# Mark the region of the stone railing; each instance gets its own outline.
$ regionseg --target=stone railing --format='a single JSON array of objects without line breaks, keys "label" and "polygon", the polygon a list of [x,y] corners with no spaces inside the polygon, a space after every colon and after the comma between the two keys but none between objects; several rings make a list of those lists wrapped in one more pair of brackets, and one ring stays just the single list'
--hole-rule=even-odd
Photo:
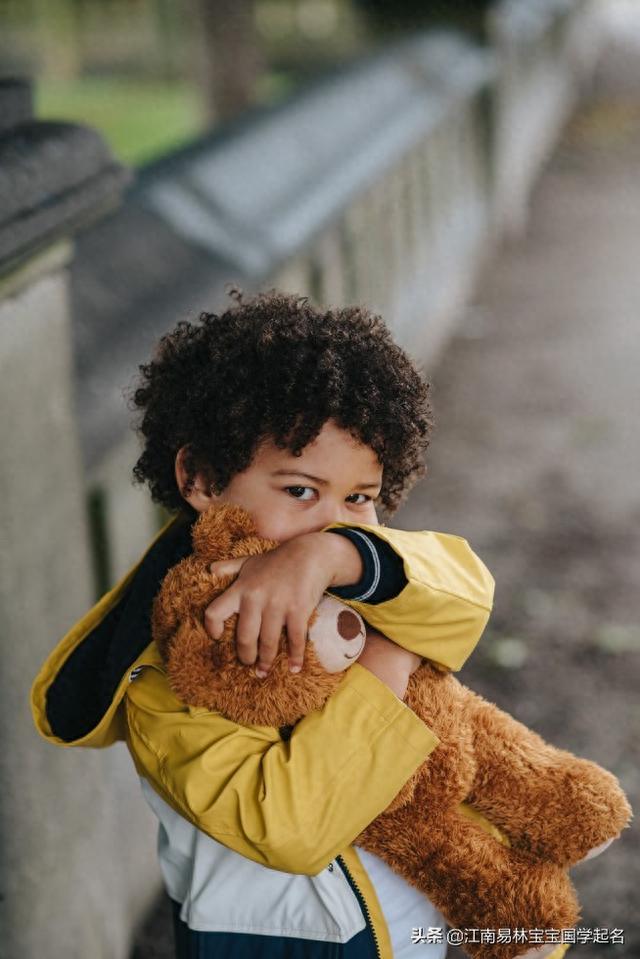
[{"label": "stone railing", "polygon": [[0,604],[4,659],[0,684],[0,715],[5,743],[2,752],[1,954],[8,957],[100,956],[126,959],[134,924],[157,890],[153,827],[143,806],[129,801],[137,782],[123,746],[104,753],[55,750],[37,738],[28,710],[28,690],[50,647],[92,603],[95,590],[85,500],[87,481],[79,440],[69,303],[69,267],[74,255],[74,234],[118,203],[127,177],[95,131],[63,123],[38,123],[32,119],[30,89],[26,83],[3,81],[0,85],[0,401],[2,412],[2,469],[0,473]]},{"label": "stone railing", "polygon": [[488,34],[499,61],[495,89],[494,169],[495,183],[494,206],[496,221],[501,231],[511,234],[520,233],[526,226],[529,199],[536,178],[575,102],[581,86],[590,75],[598,52],[598,0],[536,0],[535,4],[521,0],[502,0],[488,18]]}]

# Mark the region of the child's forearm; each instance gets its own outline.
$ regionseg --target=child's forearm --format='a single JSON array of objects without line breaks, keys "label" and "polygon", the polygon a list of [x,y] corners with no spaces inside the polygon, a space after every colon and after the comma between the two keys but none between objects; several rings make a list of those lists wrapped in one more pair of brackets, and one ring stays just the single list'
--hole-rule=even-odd
[{"label": "child's forearm", "polygon": [[384,540],[374,534],[372,529],[365,530],[355,526],[346,526],[328,529],[324,531],[349,540],[357,549],[363,564],[363,571],[361,579],[352,584],[330,587],[329,591],[339,599],[345,599],[362,601],[370,605],[376,605],[397,597],[407,584],[402,557]]},{"label": "child's forearm", "polygon": [[384,541],[402,561],[407,580],[395,595],[379,594],[368,601],[346,595],[346,590],[335,593],[341,600],[356,609],[371,626],[404,648],[453,670],[459,670],[476,645],[487,622],[493,602],[494,580],[487,568],[462,537],[430,531],[407,531],[363,524],[332,524],[327,530],[334,528],[360,529],[369,537]]},{"label": "child's forearm", "polygon": [[372,673],[393,691],[399,699],[404,699],[410,675],[420,666],[421,657],[404,649],[381,634],[374,631],[368,630],[365,648],[359,658],[358,662]]},{"label": "child's forearm", "polygon": [[[237,580],[209,605],[205,613],[205,627],[214,639],[221,635],[226,619],[239,612],[237,650],[241,662],[255,664],[259,675],[266,675],[276,655],[283,627],[287,630],[290,665],[294,673],[302,667],[309,618],[326,590],[354,607],[371,626],[406,650],[455,670],[460,669],[480,638],[492,606],[494,581],[489,572],[462,537],[427,531],[412,532],[362,524],[333,524],[325,530],[295,537],[267,554],[214,563],[210,569],[218,574],[240,574]],[[371,580],[363,572],[368,548],[375,566],[385,574]],[[364,534],[355,542],[344,536],[328,535],[335,528]],[[364,541],[371,544],[358,555]]]},{"label": "child's forearm", "polygon": [[[380,574],[380,541],[357,530],[336,531],[329,537],[326,532],[311,535],[324,538],[318,540],[318,548],[327,552],[328,566],[334,569],[331,587],[341,587],[359,583],[367,593],[389,596],[395,594],[395,583],[401,578],[406,585],[406,580],[400,569],[400,578],[394,568],[391,583]],[[365,647],[359,658],[359,663],[372,673],[393,691],[398,698],[404,699],[410,675],[420,665],[421,657],[403,648],[380,633],[369,628]],[[364,583],[362,579],[365,566],[371,566],[364,563],[362,542],[375,555],[376,575],[368,578],[372,581]],[[401,559],[394,554],[393,558],[402,567]],[[346,532],[348,536],[336,535],[335,532]]]},{"label": "child's forearm", "polygon": [[364,565],[360,552],[353,542],[343,536],[329,535],[323,532],[305,534],[313,551],[317,550],[320,559],[326,564],[327,574],[330,578],[327,588],[349,586],[356,583],[362,578]]}]

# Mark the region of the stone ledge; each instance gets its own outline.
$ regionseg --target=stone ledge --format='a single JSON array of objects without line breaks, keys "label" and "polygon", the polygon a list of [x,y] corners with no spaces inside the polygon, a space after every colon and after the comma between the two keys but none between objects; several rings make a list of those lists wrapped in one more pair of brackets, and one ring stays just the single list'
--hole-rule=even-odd
[{"label": "stone ledge", "polygon": [[32,87],[27,79],[11,78],[0,78],[0,133],[1,133],[31,119],[33,114],[32,95]]},{"label": "stone ledge", "polygon": [[102,137],[92,129],[66,122],[36,121],[30,118],[30,88],[26,82],[8,81],[0,86],[0,111],[6,118],[0,137],[0,274],[6,273],[25,259],[60,237],[70,235],[92,222],[118,203],[124,187],[131,178],[130,172],[115,160]]}]

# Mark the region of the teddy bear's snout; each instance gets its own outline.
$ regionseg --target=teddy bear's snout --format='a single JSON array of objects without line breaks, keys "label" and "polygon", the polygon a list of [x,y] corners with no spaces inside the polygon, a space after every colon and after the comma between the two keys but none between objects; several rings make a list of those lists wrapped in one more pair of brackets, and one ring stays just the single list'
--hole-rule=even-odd
[{"label": "teddy bear's snout", "polygon": [[316,615],[310,622],[308,630],[309,641],[313,643],[319,662],[327,672],[334,673],[343,671],[359,656],[364,647],[366,636],[364,622],[357,612],[347,607],[337,599],[325,595],[315,611]]}]

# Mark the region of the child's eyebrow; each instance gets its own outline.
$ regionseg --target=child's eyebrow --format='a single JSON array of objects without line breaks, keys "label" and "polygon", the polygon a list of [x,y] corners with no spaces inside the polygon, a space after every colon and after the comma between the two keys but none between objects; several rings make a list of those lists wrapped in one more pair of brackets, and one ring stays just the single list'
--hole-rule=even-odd
[{"label": "child's eyebrow", "polygon": [[[329,485],[329,481],[305,472],[297,471],[290,471],[282,469],[272,472],[271,476],[293,476],[302,477],[313,481],[321,485]],[[376,489],[380,486],[380,482],[372,482],[370,483],[363,483],[353,487],[355,489],[359,490],[372,489]]]}]

